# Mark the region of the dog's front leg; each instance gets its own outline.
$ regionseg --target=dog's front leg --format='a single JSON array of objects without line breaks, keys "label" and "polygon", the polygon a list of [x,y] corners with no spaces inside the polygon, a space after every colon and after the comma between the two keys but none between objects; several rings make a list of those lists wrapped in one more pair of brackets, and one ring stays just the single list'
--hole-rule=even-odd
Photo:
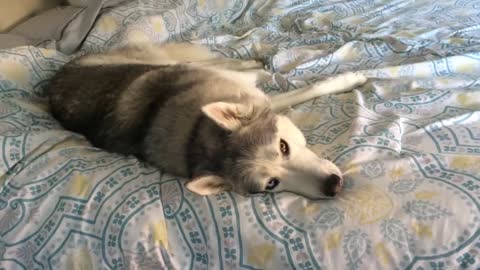
[{"label": "dog's front leg", "polygon": [[285,93],[279,94],[271,97],[271,102],[272,110],[277,112],[282,111],[294,105],[296,105],[318,97],[323,95],[332,94],[336,94],[351,91],[356,87],[364,84],[368,80],[363,74],[359,73],[348,72],[343,74],[338,75],[302,88]]}]

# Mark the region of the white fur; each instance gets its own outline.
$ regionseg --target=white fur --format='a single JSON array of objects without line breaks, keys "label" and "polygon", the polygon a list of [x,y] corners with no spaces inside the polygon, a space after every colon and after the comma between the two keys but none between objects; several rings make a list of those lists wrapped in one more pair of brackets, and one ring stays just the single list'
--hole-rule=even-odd
[{"label": "white fur", "polygon": [[[285,116],[278,116],[277,122],[278,138],[274,141],[272,145],[266,146],[262,149],[259,149],[256,160],[260,160],[258,169],[255,173],[256,177],[263,180],[265,187],[271,175],[281,180],[277,188],[273,192],[288,191],[314,198],[327,198],[322,193],[322,180],[333,174],[343,176],[338,167],[331,162],[327,160],[319,158],[315,153],[308,148],[305,138],[300,130]],[[288,143],[290,151],[289,157],[286,159],[280,156],[273,161],[261,158],[265,155],[265,151],[270,151],[276,149],[280,138]]]}]

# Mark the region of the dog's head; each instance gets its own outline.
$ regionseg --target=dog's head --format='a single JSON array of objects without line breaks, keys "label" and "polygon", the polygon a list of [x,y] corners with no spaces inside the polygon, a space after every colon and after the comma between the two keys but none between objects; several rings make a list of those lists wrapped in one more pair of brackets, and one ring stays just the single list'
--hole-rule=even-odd
[{"label": "dog's head", "polygon": [[202,109],[203,113],[228,133],[225,150],[225,156],[217,172],[213,172],[193,177],[186,185],[191,191],[205,195],[212,194],[227,190],[231,190],[241,194],[288,191],[314,198],[331,198],[341,191],[343,183],[341,172],[332,162],[320,158],[307,148],[305,139],[302,133],[287,117],[273,113],[270,109],[233,103],[217,102],[206,105]]}]

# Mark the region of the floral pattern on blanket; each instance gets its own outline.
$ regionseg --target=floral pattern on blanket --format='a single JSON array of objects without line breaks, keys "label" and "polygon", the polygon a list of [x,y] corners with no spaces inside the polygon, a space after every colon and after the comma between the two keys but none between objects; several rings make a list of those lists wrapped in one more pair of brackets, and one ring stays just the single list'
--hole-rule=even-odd
[{"label": "floral pattern on blanket", "polygon": [[314,201],[288,193],[250,197],[227,193],[204,197],[193,194],[184,188],[181,179],[165,174],[133,158],[109,153],[92,147],[82,136],[64,130],[49,114],[44,87],[52,75],[72,57],[51,50],[29,47],[0,51],[0,267],[8,269],[157,269],[162,268],[189,269],[477,269],[480,265],[480,136],[480,2],[474,0],[452,1],[363,0],[353,1],[170,1],[139,0],[126,3],[103,12],[79,52],[99,51],[131,43],[189,41],[208,45],[226,56],[246,59],[262,58],[275,76],[260,87],[271,94],[291,90],[344,71],[362,71],[371,79],[367,85],[345,94],[325,96],[295,107],[287,113],[302,129],[315,152],[336,162],[345,173],[346,188],[337,200]]}]

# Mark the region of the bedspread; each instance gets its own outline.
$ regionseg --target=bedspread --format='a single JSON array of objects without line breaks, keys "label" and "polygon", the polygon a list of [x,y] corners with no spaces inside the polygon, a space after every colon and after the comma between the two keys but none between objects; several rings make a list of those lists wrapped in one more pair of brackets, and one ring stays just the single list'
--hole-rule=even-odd
[{"label": "bedspread", "polygon": [[0,268],[13,269],[334,269],[479,269],[480,262],[480,0],[409,1],[405,0],[382,1],[378,0],[334,1],[299,0],[291,1],[138,0],[130,1],[104,11],[84,41],[79,53],[104,50],[135,42],[167,42],[186,41],[204,44],[229,57],[264,60],[275,75],[260,87],[270,94],[288,91],[338,73],[360,70],[371,79],[366,85],[349,93],[322,97],[295,107],[287,114],[301,127],[311,148],[318,154],[334,161],[345,173],[345,190],[336,200],[313,200],[287,193],[247,197],[227,192],[212,196],[198,196],[184,189],[182,179],[166,174],[134,158],[109,153],[91,146],[82,136],[65,130],[50,116],[44,87],[53,74],[72,57],[50,49],[23,47],[0,51]]}]

